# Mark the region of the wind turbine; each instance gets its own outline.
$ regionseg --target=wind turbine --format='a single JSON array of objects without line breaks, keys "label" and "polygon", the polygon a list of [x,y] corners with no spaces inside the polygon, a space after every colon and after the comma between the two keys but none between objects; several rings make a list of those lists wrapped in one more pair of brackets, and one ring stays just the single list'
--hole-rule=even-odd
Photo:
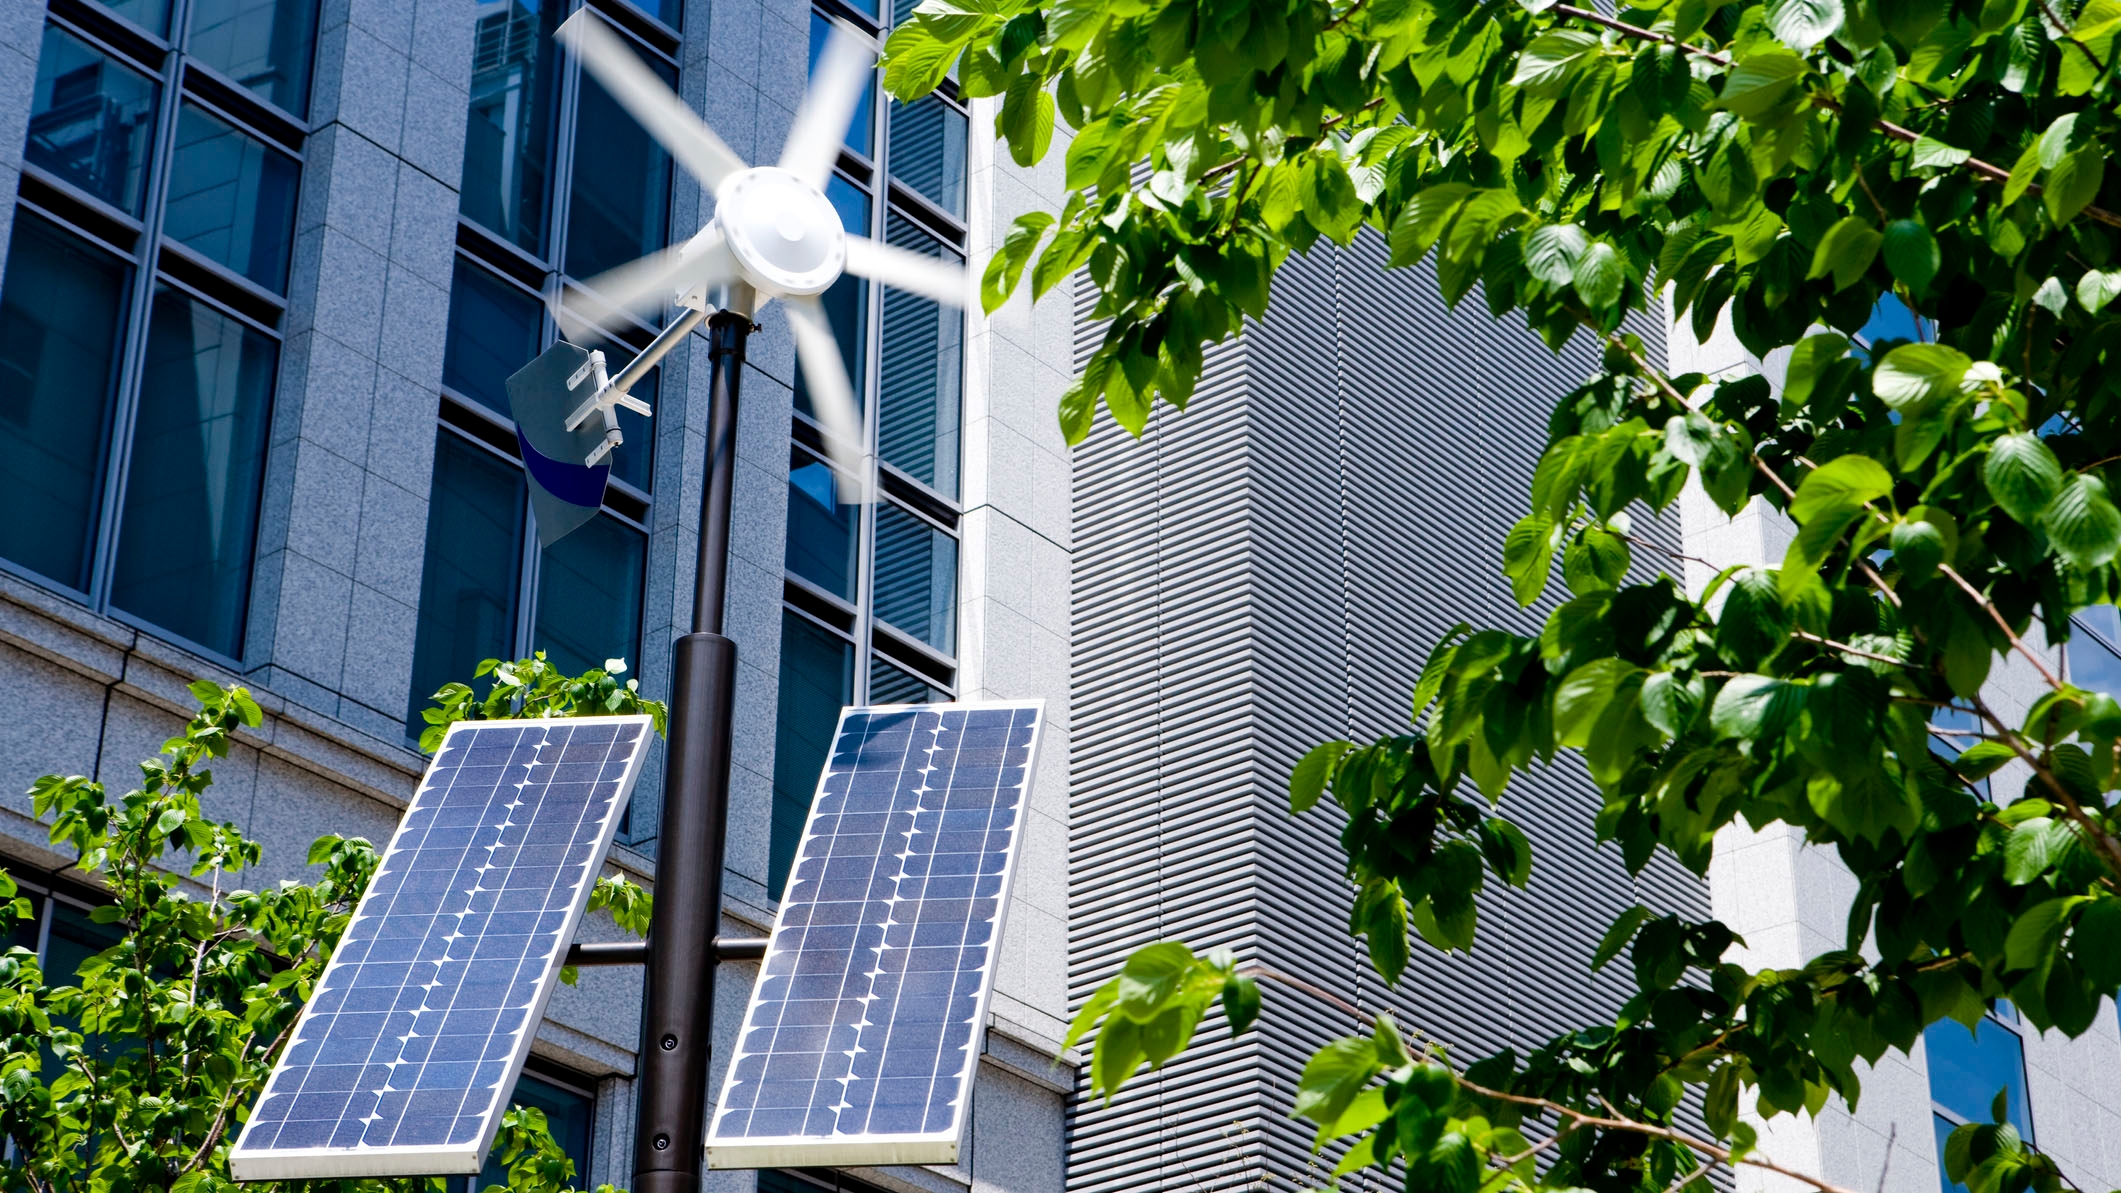
[{"label": "wind turbine", "polygon": [[641,407],[626,391],[717,307],[747,316],[768,301],[781,300],[834,468],[862,501],[868,499],[864,451],[867,441],[853,386],[818,296],[847,271],[960,309],[971,305],[972,285],[966,269],[846,231],[824,191],[847,127],[874,68],[874,51],[862,37],[835,21],[777,165],[748,166],[610,30],[585,7],[562,25],[555,35],[621,106],[714,196],[714,215],[689,240],[599,275],[585,284],[600,307],[654,316],[672,299],[685,312],[627,367],[599,385],[566,422],[571,432],[598,408],[606,412],[607,444],[618,443],[613,406]]}]

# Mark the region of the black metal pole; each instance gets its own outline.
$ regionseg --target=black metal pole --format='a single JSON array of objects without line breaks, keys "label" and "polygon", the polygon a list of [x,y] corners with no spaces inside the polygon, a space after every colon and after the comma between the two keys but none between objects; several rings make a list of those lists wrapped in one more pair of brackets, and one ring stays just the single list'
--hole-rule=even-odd
[{"label": "black metal pole", "polygon": [[658,864],[644,987],[643,1032],[636,1082],[637,1112],[634,1193],[696,1193],[700,1186],[726,822],[736,655],[735,644],[721,633],[734,471],[734,444],[739,381],[750,324],[749,316],[724,310],[708,319],[711,367],[707,471],[701,507],[692,631],[675,642],[663,813],[658,835]]}]

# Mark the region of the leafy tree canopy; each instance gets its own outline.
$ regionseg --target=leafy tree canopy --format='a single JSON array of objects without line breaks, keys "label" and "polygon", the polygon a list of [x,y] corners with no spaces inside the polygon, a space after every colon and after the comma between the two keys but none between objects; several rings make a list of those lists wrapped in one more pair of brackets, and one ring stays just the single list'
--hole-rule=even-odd
[{"label": "leafy tree canopy", "polygon": [[[34,951],[16,946],[0,957],[0,1132],[9,1148],[0,1159],[0,1189],[47,1193],[233,1193],[237,1189],[307,1188],[318,1193],[441,1193],[443,1178],[322,1181],[236,1186],[228,1176],[227,1154],[378,863],[369,841],[327,834],[308,850],[316,878],[252,890],[238,884],[263,851],[234,824],[213,822],[201,802],[236,733],[261,725],[262,711],[245,689],[201,682],[190,687],[201,708],[157,758],[141,763],[142,784],[113,801],[102,784],[81,776],[45,776],[30,788],[35,815],[50,820],[50,839],[108,899],[90,917],[117,930],[119,940],[68,974],[43,972]],[[649,712],[661,727],[665,708],[612,679],[614,667],[565,678],[540,656],[513,662],[485,661],[477,674],[496,676],[486,699],[455,683],[437,693],[430,751],[449,721],[489,717]],[[513,1107],[504,1115],[494,1154],[507,1171],[509,1193],[561,1193],[577,1175],[536,1108]],[[646,930],[651,897],[622,878],[599,878],[588,904],[637,934]],[[32,913],[13,878],[0,870],[0,925]]]},{"label": "leafy tree canopy", "polygon": [[[990,310],[1029,280],[1035,296],[1080,271],[1095,288],[1105,338],[1058,412],[1070,441],[1086,436],[1099,409],[1139,435],[1156,400],[1184,407],[1210,345],[1264,314],[1286,255],[1375,230],[1398,267],[1431,260],[1444,297],[1518,315],[1551,346],[1595,336],[1601,373],[1556,401],[1523,520],[1498,547],[1512,591],[1529,606],[1561,571],[1567,594],[1536,635],[1465,627],[1429,654],[1404,734],[1319,746],[1295,769],[1291,808],[1338,804],[1358,932],[1385,978],[1397,979],[1411,944],[1471,949],[1483,882],[1524,883],[1534,859],[1508,817],[1511,778],[1574,751],[1604,794],[1595,830],[1638,869],[1660,850],[1701,874],[1724,826],[1789,824],[1861,878],[1844,946],[1794,970],[1751,970],[1727,960],[1728,928],[1635,909],[1613,926],[1599,960],[1630,954],[1640,990],[1611,1022],[1469,1065],[1407,1045],[1388,1020],[1315,1056],[1295,1106],[1353,1166],[1404,1162],[1410,1189],[1583,1185],[1613,1191],[1689,1184],[1714,1163],[1764,1163],[1737,1111],[1744,1090],[1771,1116],[1859,1098],[1859,1064],[1912,1046],[1925,1025],[2009,998],[2034,1025],[2080,1034],[2121,984],[2121,849],[2113,818],[2121,704],[2065,681],[2048,649],[2072,637],[2072,613],[2115,600],[2121,519],[2110,494],[2121,438],[2109,353],[2121,340],[2120,199],[2104,170],[2116,129],[2117,0],[1625,0],[1613,11],[1552,0],[926,0],[888,44],[886,85],[907,100],[954,76],[966,96],[1000,96],[999,130],[1018,164],[1039,162],[1065,121],[1066,207],[1017,219],[982,278]],[[1259,969],[1167,943],[1142,951],[1084,1010],[1077,1033],[1098,1023],[1092,1081],[1105,1092],[1177,1053],[1218,1000],[1236,1030],[1257,1011]],[[1780,566],[1731,568],[1693,595],[1626,519],[1631,506],[1666,511],[1691,478],[1726,512],[1762,501],[1798,528]],[[1704,339],[1723,316],[1753,354],[1791,349],[1784,383],[1664,373],[1623,323],[1666,303]],[[1955,1133],[1946,1166],[1977,1193],[2054,1187],[2065,1178],[1997,1116]],[[2045,687],[2028,712],[1993,707],[1988,677],[2012,653]],[[1919,316],[1923,342],[1850,343],[1883,302]],[[1678,1132],[1672,1114],[1690,1092],[1703,1098],[1710,1139]]]}]

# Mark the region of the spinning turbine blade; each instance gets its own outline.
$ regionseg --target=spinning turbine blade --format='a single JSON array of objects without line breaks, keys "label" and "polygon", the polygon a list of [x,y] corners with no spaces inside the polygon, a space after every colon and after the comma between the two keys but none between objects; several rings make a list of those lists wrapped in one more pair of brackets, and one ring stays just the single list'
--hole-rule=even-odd
[{"label": "spinning turbine blade", "polygon": [[615,100],[631,114],[640,125],[711,192],[718,191],[725,178],[745,168],[743,161],[660,79],[650,72],[618,35],[605,28],[586,8],[561,25],[556,35]]},{"label": "spinning turbine blade", "polygon": [[660,315],[664,303],[699,285],[713,286],[733,279],[736,272],[723,249],[723,233],[711,224],[684,244],[653,253],[594,277],[583,283],[582,305],[598,314],[593,321],[600,326],[608,315],[619,312],[652,318]]},{"label": "spinning turbine blade", "polygon": [[860,36],[838,21],[834,21],[825,47],[794,120],[779,165],[816,187],[824,187],[863,89],[870,84],[875,56],[873,48]]},{"label": "spinning turbine blade", "polygon": [[974,306],[971,276],[962,266],[920,253],[857,236],[848,236],[846,244],[845,270],[959,309]]},{"label": "spinning turbine blade", "polygon": [[812,406],[824,428],[826,447],[844,490],[852,488],[852,498],[842,495],[842,502],[857,503],[868,501],[864,452],[865,437],[852,385],[825,312],[814,297],[793,297],[782,300]]}]

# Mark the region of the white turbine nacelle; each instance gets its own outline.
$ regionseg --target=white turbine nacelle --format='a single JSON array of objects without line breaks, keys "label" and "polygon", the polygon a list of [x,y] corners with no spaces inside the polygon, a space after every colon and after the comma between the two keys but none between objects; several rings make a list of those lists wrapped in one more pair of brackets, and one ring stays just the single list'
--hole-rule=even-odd
[{"label": "white turbine nacelle", "polygon": [[[593,300],[610,311],[659,315],[666,300],[700,313],[721,306],[748,317],[764,301],[781,300],[834,467],[859,500],[866,499],[866,437],[853,388],[818,296],[848,271],[958,308],[972,305],[971,275],[956,265],[848,233],[824,191],[843,135],[874,67],[874,51],[863,39],[836,23],[777,165],[749,167],[586,8],[565,22],[555,35],[605,88],[715,199],[715,216],[687,242],[610,271],[586,284]],[[570,426],[598,408],[631,402],[624,392],[653,362],[637,361],[585,402]],[[578,327],[577,319],[554,306],[564,328]]]},{"label": "white turbine nacelle", "polygon": [[823,193],[786,169],[756,166],[729,177],[717,193],[716,213],[710,225],[717,228],[743,276],[760,292],[784,298],[816,296],[831,286],[846,266],[848,237],[837,213]]}]

